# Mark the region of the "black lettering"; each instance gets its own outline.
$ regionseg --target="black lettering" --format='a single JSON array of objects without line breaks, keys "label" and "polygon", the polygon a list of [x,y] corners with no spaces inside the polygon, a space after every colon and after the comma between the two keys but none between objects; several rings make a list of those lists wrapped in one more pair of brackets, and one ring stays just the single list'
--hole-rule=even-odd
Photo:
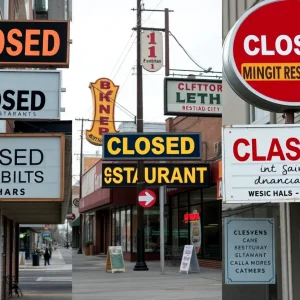
[{"label": "black lettering", "polygon": [[44,175],[42,171],[36,171],[35,173],[36,179],[33,180],[37,183],[42,183],[44,180],[43,175]]},{"label": "black lettering", "polygon": [[0,152],[0,159],[1,157],[6,159],[9,161],[5,163],[1,158],[0,161],[0,165],[2,165],[6,166],[11,164],[12,162],[12,160],[10,156],[8,156],[4,155],[5,151],[7,154],[11,154],[11,151],[8,149],[2,149]]},{"label": "black lettering", "polygon": [[18,175],[18,182],[21,183],[26,183],[26,179],[25,181],[23,180],[22,179],[22,172],[19,172]]},{"label": "black lettering", "polygon": [[21,196],[25,195],[25,189],[23,188],[21,189],[20,190],[20,194]]},{"label": "black lettering", "polygon": [[290,70],[288,66],[284,66],[284,73],[285,79],[291,79],[290,76]]},{"label": "black lettering", "polygon": [[11,90],[8,90],[3,93],[3,100],[9,104],[11,105],[9,106],[8,106],[5,104],[2,106],[4,110],[13,110],[15,106],[15,103],[13,98],[9,97],[9,95],[14,96],[15,92]]},{"label": "black lettering", "polygon": [[[45,105],[45,94],[43,92],[39,91],[32,91],[31,98],[31,110],[34,111],[41,110]],[[40,102],[38,106],[37,101],[37,96],[39,96],[39,102]]]},{"label": "black lettering", "polygon": [[18,189],[13,189],[13,195],[16,196],[18,195]]},{"label": "black lettering", "polygon": [[10,172],[8,171],[2,171],[1,182],[2,183],[10,183],[11,179],[10,176]]},{"label": "black lettering", "polygon": [[252,79],[252,68],[250,67],[248,68],[244,66],[243,69],[243,77],[245,80],[250,79]]},{"label": "black lettering", "polygon": [[[30,155],[29,164],[32,165],[39,165],[43,162],[44,158],[43,152],[41,150],[37,149],[30,149]],[[38,160],[34,162],[33,160],[33,156],[35,152],[39,153],[40,155],[39,162]]]},{"label": "black lettering", "polygon": [[20,90],[19,92],[18,90],[17,103],[17,110],[20,111],[28,111],[29,109],[28,105],[26,106],[22,106],[23,103],[28,103],[28,97],[22,97],[28,95],[29,95],[29,91],[24,90]]},{"label": "black lettering", "polygon": [[18,155],[19,152],[23,152],[25,151],[26,153],[26,149],[16,149],[15,152],[15,165],[26,165],[26,162],[19,162],[19,159],[26,158],[26,154],[25,156]]},{"label": "black lettering", "polygon": [[35,173],[33,172],[35,171],[24,171],[24,173],[28,175],[27,178],[27,183],[31,183],[31,174]]}]

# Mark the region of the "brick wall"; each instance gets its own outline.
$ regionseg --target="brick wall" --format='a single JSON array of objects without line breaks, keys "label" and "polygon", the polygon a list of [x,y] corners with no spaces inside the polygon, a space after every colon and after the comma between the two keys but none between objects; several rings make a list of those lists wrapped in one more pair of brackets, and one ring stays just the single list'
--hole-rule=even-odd
[{"label": "brick wall", "polygon": [[173,118],[168,118],[166,121],[166,132],[200,132],[202,135],[202,159],[203,161],[207,160],[211,160],[215,159],[221,155],[216,156],[214,151],[214,143],[221,141],[221,134],[222,118],[215,118],[193,117],[177,117]]}]

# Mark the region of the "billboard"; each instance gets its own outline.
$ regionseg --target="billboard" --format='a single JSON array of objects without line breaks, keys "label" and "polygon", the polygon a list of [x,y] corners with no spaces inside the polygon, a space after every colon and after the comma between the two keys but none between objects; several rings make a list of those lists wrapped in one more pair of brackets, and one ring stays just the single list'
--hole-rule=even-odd
[{"label": "billboard", "polygon": [[[180,163],[178,164],[146,164],[144,165],[142,177],[145,186],[156,186],[165,185],[173,187],[209,187],[210,181],[210,170],[208,164],[186,164]],[[130,164],[102,163],[102,188],[121,187],[136,187],[138,180],[138,173],[137,164]]]},{"label": "billboard", "polygon": [[23,133],[21,134],[0,134],[0,201],[13,201],[17,202],[32,201],[64,201],[64,166],[65,138],[64,134],[27,134]]},{"label": "billboard", "polygon": [[92,126],[90,130],[86,130],[86,138],[88,142],[94,145],[98,146],[102,146],[103,133],[109,132],[113,133],[117,132],[114,121],[115,119],[114,113],[116,101],[117,94],[120,87],[116,85],[109,79],[105,78],[101,78],[94,82],[95,83],[90,83],[89,88],[91,89],[93,101],[94,112],[93,117]]},{"label": "billboard", "polygon": [[35,20],[24,21],[14,20],[10,21],[6,20],[0,20],[0,67],[41,67],[50,68],[48,67],[67,68],[69,65],[69,47],[70,43],[69,32],[69,21],[63,21]]},{"label": "billboard", "polygon": [[43,119],[54,120],[60,120],[61,96],[61,71],[25,70],[0,70],[0,119],[22,119],[39,120]]},{"label": "billboard", "polygon": [[223,201],[229,203],[252,203],[259,202],[263,203],[270,202],[276,203],[283,202],[300,202],[300,178],[299,180],[300,168],[298,164],[300,157],[300,125],[259,125],[257,126],[241,125],[235,126],[225,126],[222,133],[223,137],[223,174],[222,178],[223,184]]},{"label": "billboard", "polygon": [[216,117],[222,115],[222,80],[216,80],[172,78],[165,78],[164,83],[164,115],[175,115],[180,116],[191,115],[209,117]]},{"label": "billboard", "polygon": [[115,134],[107,133],[103,135],[103,146],[102,150],[103,160],[193,160],[201,158],[201,150],[202,146],[201,139],[201,133],[121,133]]}]

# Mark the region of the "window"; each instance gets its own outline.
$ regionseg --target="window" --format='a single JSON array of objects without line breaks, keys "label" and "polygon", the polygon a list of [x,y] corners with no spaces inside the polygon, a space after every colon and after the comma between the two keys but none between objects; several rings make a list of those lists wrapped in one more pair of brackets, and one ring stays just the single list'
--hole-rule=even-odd
[{"label": "window", "polygon": [[188,214],[188,206],[183,207],[179,208],[178,212],[179,220],[179,246],[182,246],[190,244],[189,239],[189,222],[185,222],[184,220],[184,216],[187,212]]},{"label": "window", "polygon": [[123,251],[126,251],[126,244],[127,240],[126,233],[126,212],[125,208],[122,208],[121,211],[120,232],[120,236],[121,246]]},{"label": "window", "polygon": [[137,251],[137,209],[135,205],[132,210],[132,251],[135,252]]},{"label": "window", "polygon": [[159,212],[159,208],[155,207],[151,207],[153,208],[146,209],[145,212],[144,216],[145,224],[144,228],[145,232],[144,236],[145,238],[145,252],[159,252],[160,246],[160,233]]},{"label": "window", "polygon": [[189,194],[186,192],[179,195],[179,207],[186,206],[188,205],[188,198]]},{"label": "window", "polygon": [[116,238],[115,242],[116,246],[121,246],[120,228],[120,212],[118,208],[116,211],[116,228],[115,233],[116,231],[116,235],[115,239]]},{"label": "window", "polygon": [[199,189],[195,190],[190,192],[190,204],[191,206],[196,204],[200,204],[201,202],[201,190]]},{"label": "window", "polygon": [[128,209],[127,207],[126,213],[127,227],[126,227],[127,243],[127,252],[130,252],[131,250],[131,211],[130,206]]},{"label": "window", "polygon": [[178,238],[179,234],[178,214],[178,208],[174,208],[176,209],[172,209],[172,245],[175,246],[179,246],[179,242]]},{"label": "window", "polygon": [[116,242],[115,236],[116,226],[116,214],[114,210],[112,213],[112,244],[113,246],[117,244],[115,244]]}]

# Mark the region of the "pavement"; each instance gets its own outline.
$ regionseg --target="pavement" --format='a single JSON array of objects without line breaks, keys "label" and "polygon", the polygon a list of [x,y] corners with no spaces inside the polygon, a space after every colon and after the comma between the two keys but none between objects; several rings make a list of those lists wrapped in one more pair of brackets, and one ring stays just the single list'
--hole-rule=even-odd
[{"label": "pavement", "polygon": [[146,262],[150,271],[132,271],[135,263],[129,262],[125,262],[126,273],[105,273],[105,264],[106,260],[105,256],[86,256],[83,254],[77,254],[77,250],[73,250],[72,260],[73,264],[72,275],[72,284],[73,300],[113,300],[131,300],[135,299],[152,300],[222,300],[222,271],[213,269],[203,268],[200,267],[200,273],[183,274],[179,273],[179,264],[176,266],[165,266],[165,275],[161,275],[160,262]]},{"label": "pavement", "polygon": [[[25,265],[20,267],[19,271],[20,273],[20,287],[23,293],[23,300],[72,300],[72,250],[61,248],[53,252],[50,262],[50,266],[44,266],[44,260],[40,260],[40,266],[33,267],[31,260],[26,261]],[[12,297],[17,299],[17,296]]]}]

